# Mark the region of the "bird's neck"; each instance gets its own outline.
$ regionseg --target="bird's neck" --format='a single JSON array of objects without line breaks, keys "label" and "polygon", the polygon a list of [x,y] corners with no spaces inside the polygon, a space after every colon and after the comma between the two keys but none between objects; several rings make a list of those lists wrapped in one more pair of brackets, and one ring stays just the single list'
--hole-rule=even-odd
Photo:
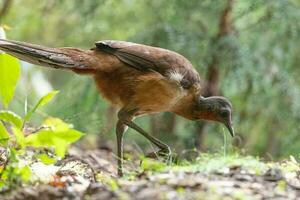
[{"label": "bird's neck", "polygon": [[209,111],[209,106],[211,103],[211,102],[210,98],[207,98],[200,96],[197,101],[196,104],[197,104],[196,107],[197,105],[197,110],[199,110],[199,111],[204,113]]},{"label": "bird's neck", "polygon": [[196,114],[195,113],[195,109],[197,106],[197,99],[195,96],[189,95],[191,96],[186,96],[185,98],[181,99],[181,101],[177,103],[178,104],[174,107],[173,108],[172,112],[176,113],[178,115],[191,120],[196,120],[198,119]]},{"label": "bird's neck", "polygon": [[200,97],[197,102],[197,114],[199,119],[208,120],[214,120],[215,122],[214,109],[214,103],[215,105],[214,98],[212,97],[207,97],[207,98],[200,96]]}]

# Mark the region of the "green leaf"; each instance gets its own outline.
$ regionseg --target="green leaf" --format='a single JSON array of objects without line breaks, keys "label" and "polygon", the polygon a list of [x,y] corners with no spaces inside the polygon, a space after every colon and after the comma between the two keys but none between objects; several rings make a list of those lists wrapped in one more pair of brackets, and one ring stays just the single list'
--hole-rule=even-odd
[{"label": "green leaf", "polygon": [[25,181],[29,181],[31,176],[32,176],[32,172],[30,168],[27,166],[25,166],[21,168],[16,168],[16,174],[19,174],[20,175],[22,180]]},{"label": "green leaf", "polygon": [[42,107],[43,106],[53,99],[53,97],[60,91],[53,91],[51,92],[50,92],[46,95],[42,97],[36,106],[36,108]]},{"label": "green leaf", "polygon": [[49,93],[41,98],[37,104],[35,105],[33,109],[28,112],[24,118],[23,126],[28,120],[29,120],[34,112],[39,108],[43,106],[53,99],[53,97],[60,91],[53,91]]},{"label": "green leaf", "polygon": [[61,134],[64,134],[64,132],[58,132],[60,133],[50,130],[46,130],[44,131],[39,131],[38,133],[32,134],[28,136],[25,138],[26,144],[31,146],[38,147],[53,147],[55,150],[56,155],[63,158],[66,152],[68,147],[71,142],[65,140],[61,138],[60,137]]},{"label": "green leaf", "polygon": [[3,105],[7,107],[13,97],[17,82],[19,80],[20,74],[20,65],[18,59],[15,58],[9,55],[4,53],[0,53],[0,95]]},{"label": "green leaf", "polygon": [[56,155],[62,158],[64,157],[69,146],[69,143],[68,142],[63,140],[63,139],[58,138],[54,138],[53,140],[55,144],[55,151]]},{"label": "green leaf", "polygon": [[2,120],[10,123],[16,126],[17,128],[21,128],[22,126],[22,121],[21,117],[13,112],[10,111],[0,110],[0,120]]},{"label": "green leaf", "polygon": [[[53,132],[49,131],[38,131],[40,132],[29,135],[25,138],[25,141],[26,145],[30,145],[36,147],[41,147],[46,146],[50,147],[53,146],[53,141],[51,136],[50,135]],[[49,138],[48,136],[49,135]]]},{"label": "green leaf", "polygon": [[64,122],[61,119],[57,118],[46,118],[48,119],[44,120],[43,125],[47,126],[52,128],[52,130],[59,131],[64,131],[69,129],[73,127],[71,125]]},{"label": "green leaf", "polygon": [[43,153],[43,154],[38,155],[38,157],[43,163],[47,165],[55,163],[57,160],[57,159],[49,157],[47,154]]},{"label": "green leaf", "polygon": [[72,129],[72,125],[68,124],[64,122],[60,119],[56,118],[47,118],[43,124],[52,128],[53,132],[53,136],[61,139],[69,143],[71,143],[75,142],[81,138],[84,134],[81,132],[74,129]]},{"label": "green leaf", "polygon": [[4,123],[0,122],[0,144],[4,146],[7,146],[8,141],[10,136],[3,124]]},{"label": "green leaf", "polygon": [[15,136],[17,144],[20,145],[21,148],[24,148],[25,146],[25,137],[22,131],[19,129],[15,127],[13,127],[12,130]]},{"label": "green leaf", "polygon": [[6,182],[0,179],[0,190],[6,186],[8,184]]},{"label": "green leaf", "polygon": [[71,143],[75,142],[80,139],[83,135],[82,133],[78,131],[73,129],[68,129],[70,130],[56,132],[54,133],[56,137],[61,139],[69,143]]},{"label": "green leaf", "polygon": [[55,148],[55,151],[58,156],[63,157],[64,157],[65,153],[66,153],[67,149],[71,143],[75,142],[83,136],[84,134],[71,128],[73,127],[59,119],[55,118],[50,118],[45,120],[46,121],[42,124],[49,127],[50,128],[46,130],[42,130],[34,134],[29,135],[25,139],[25,143],[32,146],[37,147],[51,147]]}]

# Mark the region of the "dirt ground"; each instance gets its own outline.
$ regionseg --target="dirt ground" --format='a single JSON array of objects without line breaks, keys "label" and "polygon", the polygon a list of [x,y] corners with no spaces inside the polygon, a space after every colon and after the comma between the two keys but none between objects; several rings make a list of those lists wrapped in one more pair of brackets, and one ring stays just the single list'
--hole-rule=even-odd
[{"label": "dirt ground", "polygon": [[[80,151],[74,150],[70,155],[60,162],[55,164],[56,170],[49,181],[37,181],[23,186],[15,191],[5,192],[1,195],[1,199],[6,200],[17,200],[30,199],[34,200],[71,199],[103,200],[112,199],[170,199],[174,200],[179,199],[206,199],[210,200],[221,199],[300,199],[300,171],[296,171],[290,174],[283,172],[281,168],[272,167],[268,168],[263,174],[258,175],[246,169],[241,165],[236,165],[228,166],[227,170],[211,172],[180,170],[159,170],[147,171],[139,169],[140,161],[126,162],[126,176],[122,178],[118,178],[116,174],[116,161],[115,156],[110,149],[97,149],[95,150]],[[299,164],[295,163],[296,168]]]}]

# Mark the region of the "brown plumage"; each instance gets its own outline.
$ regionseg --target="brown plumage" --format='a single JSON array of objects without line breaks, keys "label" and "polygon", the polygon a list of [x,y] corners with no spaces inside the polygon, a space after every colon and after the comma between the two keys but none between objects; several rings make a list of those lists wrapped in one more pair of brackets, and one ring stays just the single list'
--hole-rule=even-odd
[{"label": "brown plumage", "polygon": [[123,135],[128,126],[133,129],[142,134],[154,144],[160,148],[159,153],[170,154],[170,148],[165,144],[147,133],[133,122],[133,118],[143,114],[147,114],[161,112],[172,112],[191,120],[197,120],[199,119],[217,121],[226,125],[232,136],[234,135],[231,120],[231,113],[232,107],[229,101],[223,97],[211,97],[205,98],[201,96],[201,87],[200,78],[198,73],[187,59],[178,53],[160,48],[127,42],[119,41],[102,41],[96,42],[96,46],[90,50],[83,50],[72,48],[51,48],[20,42],[4,40],[0,40],[0,49],[27,62],[48,67],[57,68],[68,69],[80,74],[87,74],[93,76],[100,93],[111,103],[119,107],[118,119],[116,130],[118,149],[118,173],[122,176],[123,144]]}]

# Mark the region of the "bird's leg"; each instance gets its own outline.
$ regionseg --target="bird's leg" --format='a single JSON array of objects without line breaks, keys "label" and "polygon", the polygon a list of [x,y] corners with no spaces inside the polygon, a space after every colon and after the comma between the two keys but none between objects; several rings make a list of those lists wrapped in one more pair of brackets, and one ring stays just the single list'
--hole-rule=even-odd
[{"label": "bird's leg", "polygon": [[152,136],[145,131],[133,122],[131,120],[130,122],[126,122],[126,125],[131,128],[135,130],[139,133],[141,134],[160,149],[157,153],[158,155],[169,156],[171,152],[170,147],[166,144],[162,142],[156,138]]},{"label": "bird's leg", "polygon": [[162,142],[156,138],[152,136],[145,131],[137,125],[132,121],[134,114],[138,111],[136,110],[128,111],[120,110],[118,114],[119,120],[123,122],[122,123],[133,129],[144,136],[146,138],[160,149],[156,154],[169,157],[169,156],[171,153],[170,147],[166,144]]},{"label": "bird's leg", "polygon": [[117,123],[116,128],[117,145],[118,169],[118,174],[119,176],[123,176],[123,136],[127,128],[128,127],[119,120]]}]

